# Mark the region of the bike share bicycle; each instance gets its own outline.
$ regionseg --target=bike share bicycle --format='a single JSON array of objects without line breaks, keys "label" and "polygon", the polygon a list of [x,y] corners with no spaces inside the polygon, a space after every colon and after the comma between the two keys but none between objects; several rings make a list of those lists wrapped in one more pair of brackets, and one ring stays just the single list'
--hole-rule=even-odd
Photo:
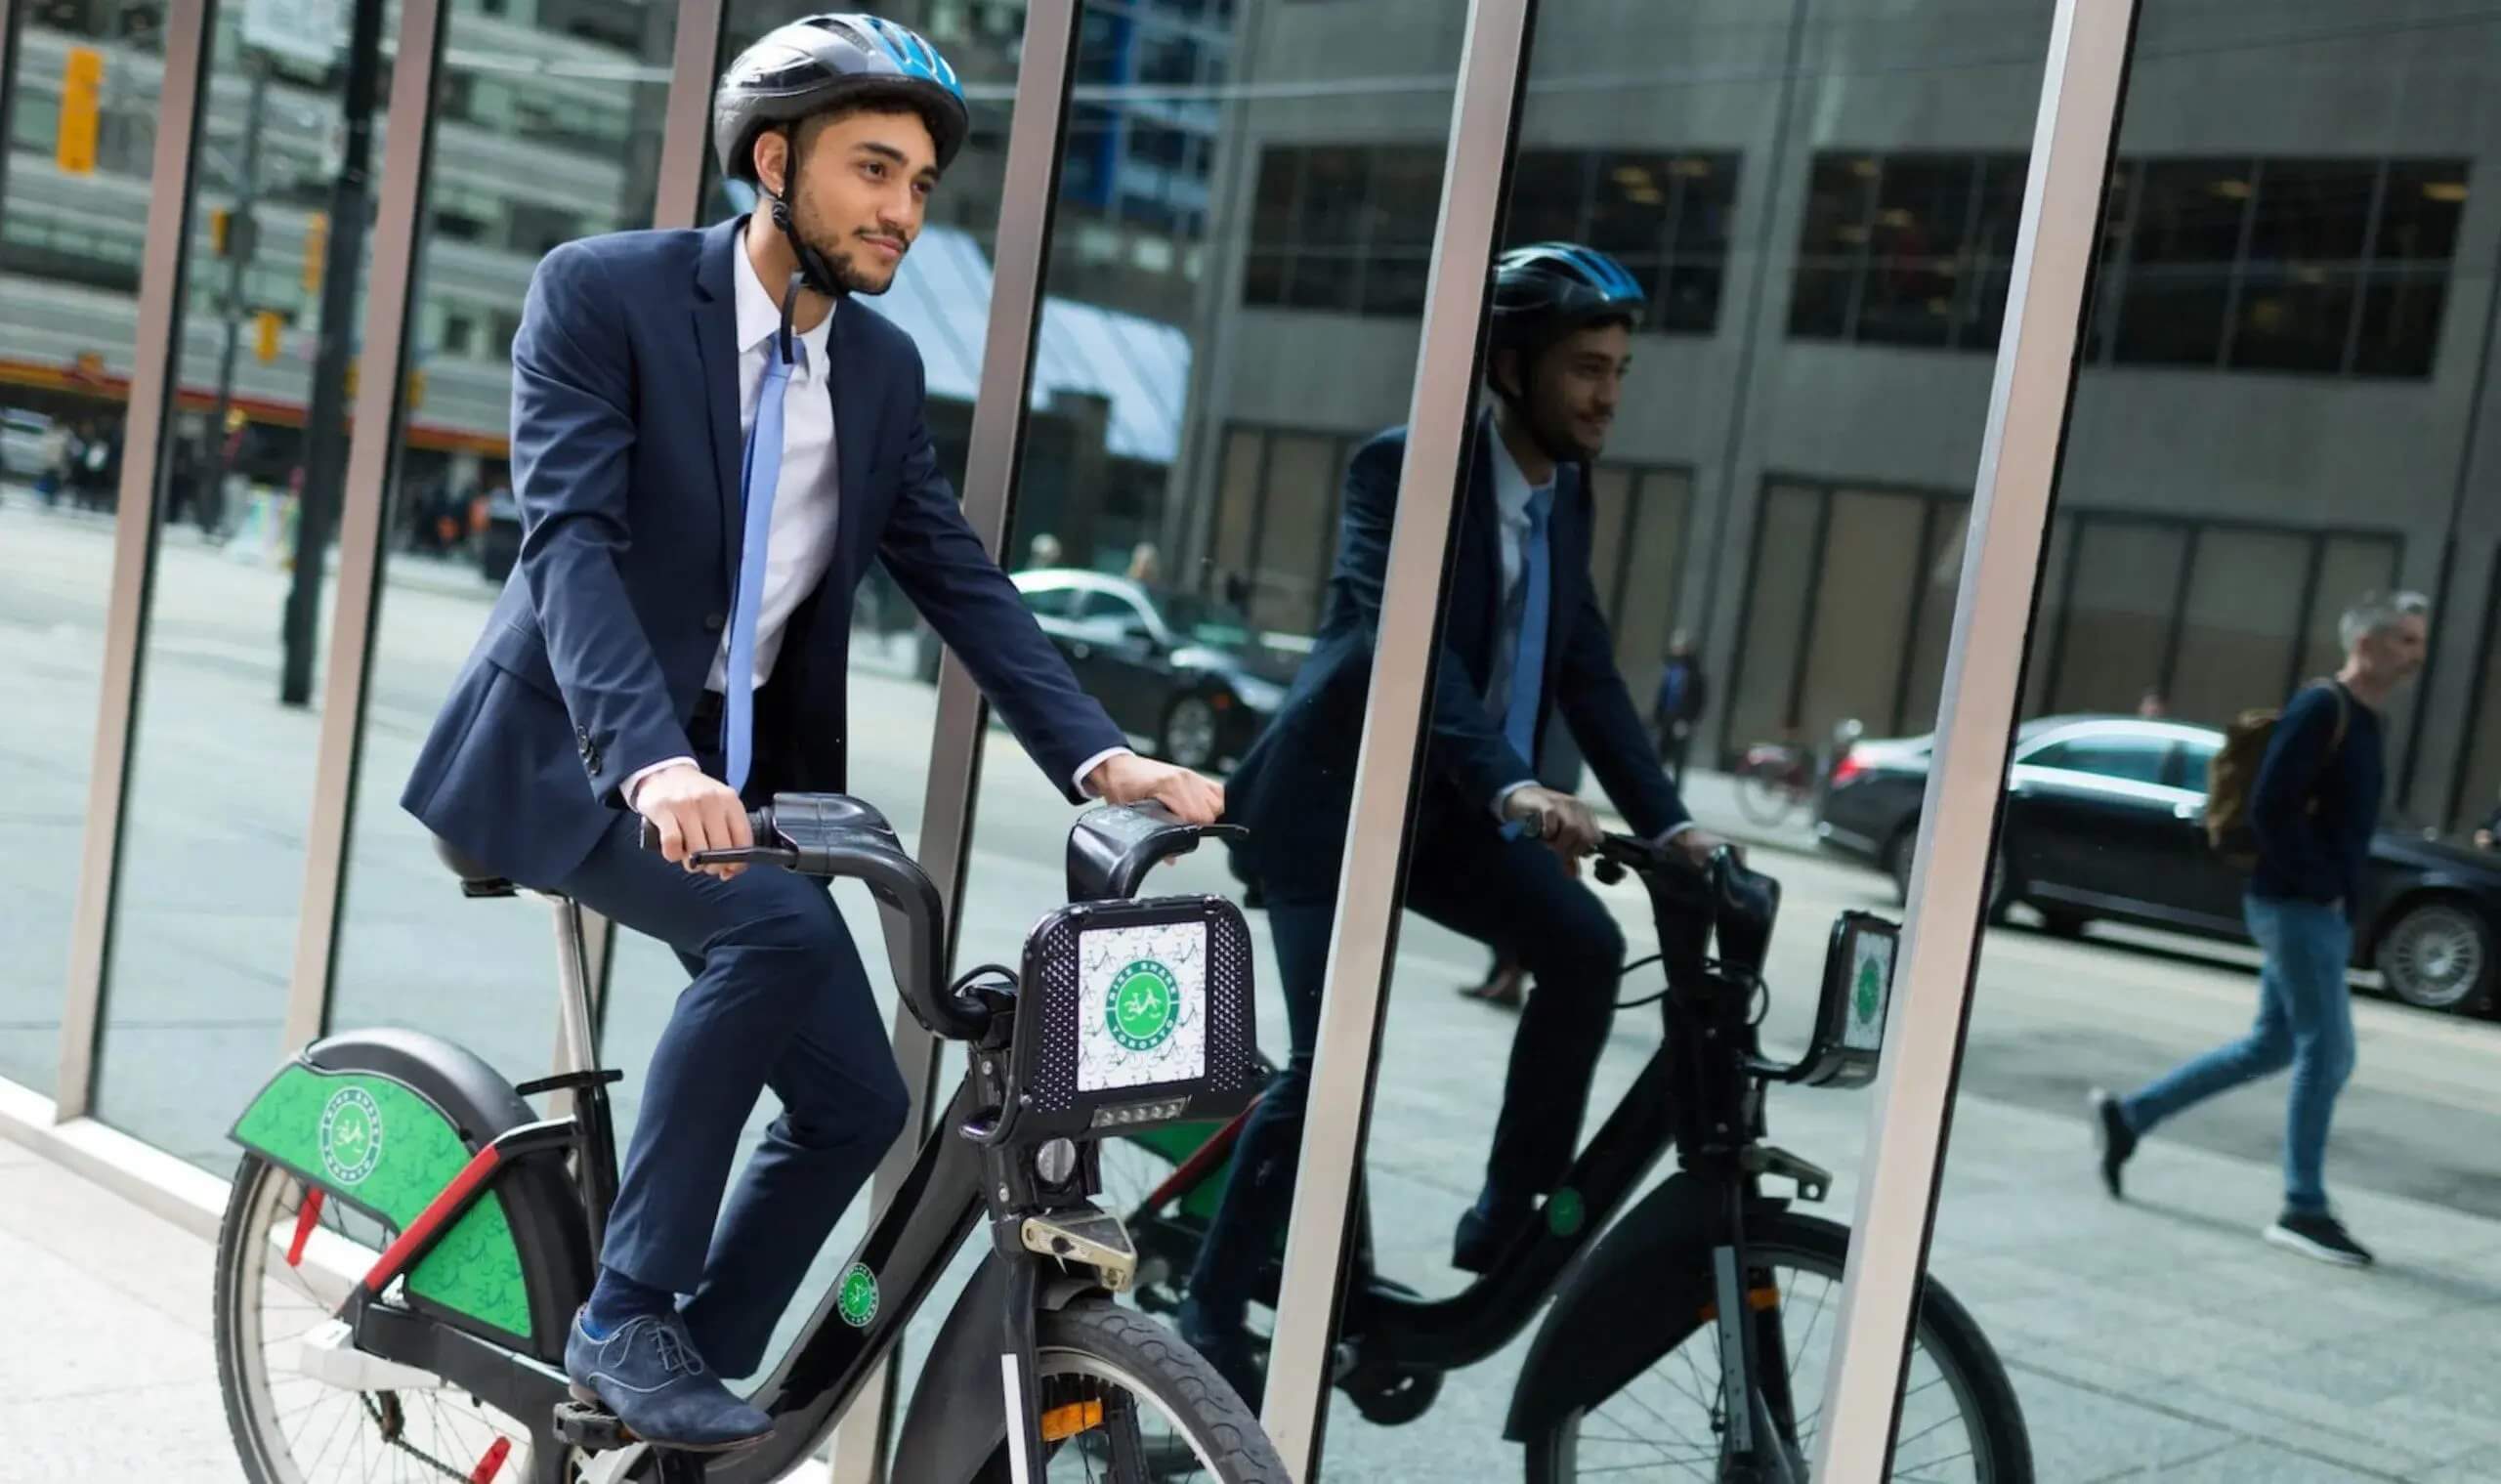
[{"label": "bike share bicycle", "polygon": [[[1845,1089],[1874,1078],[1889,998],[1897,928],[1868,913],[1843,912],[1832,929],[1811,1042],[1803,1060],[1784,1067],[1760,1056],[1758,1028],[1768,999],[1761,973],[1778,910],[1779,886],[1723,848],[1701,872],[1662,846],[1610,834],[1597,852],[1601,883],[1635,875],[1647,891],[1663,951],[1665,1039],[1540,1212],[1483,1276],[1451,1297],[1431,1301],[1371,1272],[1368,1202],[1340,1329],[1335,1382],[1370,1420],[1391,1426],[1430,1410],[1446,1375],[1488,1359],[1515,1339],[1552,1297],[1513,1390],[1503,1435],[1524,1445],[1530,1484],[1564,1484],[1584,1478],[1705,1480],[1727,1484],[1804,1484],[1815,1436],[1821,1376],[1797,1374],[1817,1339],[1831,1340],[1848,1232],[1763,1191],[1765,1177],[1789,1182],[1799,1202],[1824,1199],[1829,1172],[1764,1140],[1770,1083]],[[1922,1285],[1893,1477],[2029,1484],[2034,1475],[2020,1405],[1997,1356],[1968,1311],[1932,1277]],[[1219,1197],[1242,1118],[1209,1133],[1207,1124],[1144,1130],[1105,1153],[1108,1179],[1142,1256],[1136,1300],[1151,1312],[1175,1308]],[[1615,1219],[1673,1143],[1678,1170]],[[1272,1261],[1258,1288],[1272,1307],[1279,1272]]]},{"label": "bike share bicycle", "polygon": [[[915,1484],[1174,1479],[1279,1484],[1288,1477],[1252,1416],[1206,1363],[1161,1325],[1110,1301],[1133,1282],[1137,1254],[1119,1218],[1093,1207],[1103,1136],[1246,1108],[1257,1080],[1250,938],[1238,908],[1207,895],[1132,900],[1148,869],[1229,829],[1184,826],[1154,805],[1092,809],[1071,830],[1067,905],[1027,936],[1021,973],[989,965],[946,984],[940,896],[874,809],[841,794],[784,794],[751,818],[756,847],[698,854],[696,864],[741,861],[863,881],[878,902],[901,997],[925,1028],[970,1046],[965,1077],[891,1202],[754,1399],[776,1425],[753,1446],[710,1456],[644,1449],[607,1413],[571,1397],[562,1362],[567,1326],[588,1292],[617,1175],[607,1089],[622,1073],[585,1069],[511,1086],[470,1051],[413,1030],[352,1031],[311,1044],[257,1094],[232,1131],[243,1148],[216,1254],[215,1336],[220,1380],[234,1440],[254,1484],[409,1477],[555,1484],[580,1479],[761,1481],[780,1477],[821,1447],[967,1239],[984,1231],[991,1249],[931,1347],[896,1446],[890,1476]],[[587,1068],[591,1036],[579,908],[556,897],[565,1052]],[[445,853],[468,897],[507,897],[518,889]],[[541,1119],[525,1098],[563,1093],[572,1113]]]}]

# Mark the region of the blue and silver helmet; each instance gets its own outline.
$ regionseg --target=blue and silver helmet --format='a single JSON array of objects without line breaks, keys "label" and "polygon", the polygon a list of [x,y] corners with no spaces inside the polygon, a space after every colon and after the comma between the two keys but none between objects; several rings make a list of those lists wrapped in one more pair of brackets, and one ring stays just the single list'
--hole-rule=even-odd
[{"label": "blue and silver helmet", "polygon": [[752,162],[754,140],[761,131],[859,99],[889,99],[918,109],[931,130],[940,168],[948,166],[969,134],[969,112],[954,70],[930,43],[912,30],[877,17],[853,13],[809,16],[775,28],[742,52],[725,70],[713,100],[713,141],[723,176],[757,185]]},{"label": "blue and silver helmet", "polygon": [[1567,242],[1543,242],[1509,249],[1497,260],[1492,309],[1496,343],[1539,351],[1573,331],[1594,323],[1621,321],[1639,329],[1647,299],[1638,281],[1614,258],[1593,248]]}]

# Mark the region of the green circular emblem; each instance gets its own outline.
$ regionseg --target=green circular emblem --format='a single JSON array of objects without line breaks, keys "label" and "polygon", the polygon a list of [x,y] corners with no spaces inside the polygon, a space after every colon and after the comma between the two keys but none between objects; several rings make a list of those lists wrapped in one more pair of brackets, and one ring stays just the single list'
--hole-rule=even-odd
[{"label": "green circular emblem", "polygon": [[1161,962],[1149,959],[1132,962],[1115,974],[1107,1006],[1107,1025],[1114,1039],[1130,1052],[1152,1051],[1169,1039],[1177,1024],[1178,981],[1173,972]]},{"label": "green circular emblem", "polygon": [[1586,1211],[1583,1200],[1576,1190],[1567,1187],[1556,1191],[1546,1203],[1545,1213],[1549,1230],[1558,1237],[1572,1237],[1580,1231],[1586,1219]]},{"label": "green circular emblem", "polygon": [[872,1273],[865,1264],[855,1263],[844,1274],[837,1290],[837,1308],[842,1321],[854,1328],[865,1328],[875,1318],[879,1305],[878,1285]]},{"label": "green circular emblem", "polygon": [[383,1132],[380,1109],[374,1099],[362,1088],[350,1086],[335,1092],[324,1107],[319,1125],[318,1150],[325,1169],[336,1180],[349,1186],[360,1183],[373,1172],[381,1153]]},{"label": "green circular emblem", "polygon": [[1876,959],[1869,958],[1862,961],[1857,979],[1856,992],[1856,1011],[1861,1021],[1873,1021],[1878,1015],[1883,996],[1884,982],[1882,973]]}]

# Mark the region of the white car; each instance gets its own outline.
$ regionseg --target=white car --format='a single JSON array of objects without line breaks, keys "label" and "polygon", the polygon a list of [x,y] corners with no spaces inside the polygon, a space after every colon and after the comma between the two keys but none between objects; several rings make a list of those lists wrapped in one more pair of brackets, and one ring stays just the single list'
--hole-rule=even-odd
[{"label": "white car", "polygon": [[0,473],[10,478],[31,483],[45,473],[45,440],[52,427],[52,419],[40,413],[15,408],[0,409]]}]

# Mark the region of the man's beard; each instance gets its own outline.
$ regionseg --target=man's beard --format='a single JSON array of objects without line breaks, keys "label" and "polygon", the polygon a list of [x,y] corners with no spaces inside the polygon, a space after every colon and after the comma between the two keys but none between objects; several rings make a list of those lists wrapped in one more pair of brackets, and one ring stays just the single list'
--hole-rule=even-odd
[{"label": "man's beard", "polygon": [[882,281],[871,277],[855,263],[852,251],[839,247],[828,247],[823,239],[825,234],[800,222],[798,226],[800,238],[823,259],[832,273],[837,290],[844,294],[879,295],[891,288],[893,277],[891,271]]}]

